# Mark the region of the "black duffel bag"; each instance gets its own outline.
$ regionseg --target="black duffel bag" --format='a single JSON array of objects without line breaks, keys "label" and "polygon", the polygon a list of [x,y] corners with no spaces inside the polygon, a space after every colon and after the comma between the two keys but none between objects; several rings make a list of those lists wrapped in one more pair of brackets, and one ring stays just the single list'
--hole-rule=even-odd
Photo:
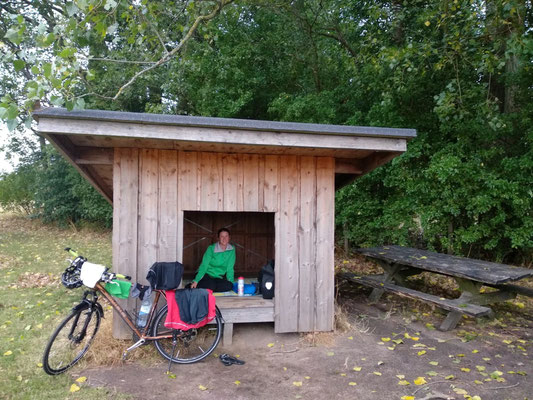
[{"label": "black duffel bag", "polygon": [[270,260],[267,264],[262,267],[260,271],[258,276],[259,286],[259,291],[262,295],[264,299],[272,299],[274,296],[274,282],[275,278],[274,271],[274,260]]}]

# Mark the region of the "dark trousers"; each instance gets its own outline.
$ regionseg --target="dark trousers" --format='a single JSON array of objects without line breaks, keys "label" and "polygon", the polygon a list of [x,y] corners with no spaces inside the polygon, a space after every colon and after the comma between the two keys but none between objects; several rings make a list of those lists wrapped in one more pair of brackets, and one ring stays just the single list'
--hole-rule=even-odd
[{"label": "dark trousers", "polygon": [[205,274],[203,278],[198,282],[197,288],[203,288],[212,290],[214,292],[222,292],[229,291],[233,290],[233,283],[225,279],[221,278],[216,278],[212,277],[207,274]]}]

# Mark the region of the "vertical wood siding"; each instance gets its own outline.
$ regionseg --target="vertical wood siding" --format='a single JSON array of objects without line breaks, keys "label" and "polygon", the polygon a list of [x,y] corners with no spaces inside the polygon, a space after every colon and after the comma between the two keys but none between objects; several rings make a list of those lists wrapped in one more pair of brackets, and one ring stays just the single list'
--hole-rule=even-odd
[{"label": "vertical wood siding", "polygon": [[[215,153],[146,149],[116,149],[114,163],[114,205],[113,262],[115,271],[131,274],[137,282],[144,283],[147,271],[154,261],[182,260],[183,251],[183,211],[274,212],[276,279],[275,308],[275,332],[313,331],[318,330],[327,331],[333,329],[334,265],[333,255],[334,235],[334,158],[314,157]],[[114,334],[121,337],[121,327],[120,323],[114,326]]]}]

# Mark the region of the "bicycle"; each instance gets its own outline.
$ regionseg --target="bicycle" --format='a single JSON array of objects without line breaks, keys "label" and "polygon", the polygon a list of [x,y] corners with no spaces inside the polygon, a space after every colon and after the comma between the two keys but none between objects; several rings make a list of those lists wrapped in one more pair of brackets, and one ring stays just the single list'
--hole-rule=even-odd
[{"label": "bicycle", "polygon": [[[158,302],[164,291],[155,290],[155,297],[145,326],[142,330],[138,328],[130,316],[107,291],[102,284],[111,282],[118,278],[131,281],[131,277],[109,271],[106,267],[99,281],[91,288],[85,291],[81,302],[72,308],[71,312],[59,325],[50,338],[45,349],[42,362],[44,371],[50,375],[57,375],[63,373],[80,361],[87,352],[99,328],[101,319],[105,313],[99,301],[99,293],[114,308],[139,340],[123,352],[123,361],[129,352],[151,340],[158,351],[169,363],[169,370],[171,363],[186,364],[194,363],[202,360],[212,353],[220,341],[222,329],[222,316],[217,306],[215,318],[208,324],[196,329],[182,330],[168,329],[164,325],[167,314],[167,304],[157,311]],[[61,278],[63,285],[69,289],[80,288],[83,284],[80,278],[81,269],[87,259],[78,255],[73,249],[65,248],[74,258],[66,269]]]}]

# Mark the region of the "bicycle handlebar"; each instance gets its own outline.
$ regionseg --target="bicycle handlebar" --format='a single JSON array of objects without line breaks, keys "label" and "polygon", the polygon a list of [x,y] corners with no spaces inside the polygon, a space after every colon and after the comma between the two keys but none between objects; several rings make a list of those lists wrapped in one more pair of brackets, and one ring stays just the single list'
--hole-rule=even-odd
[{"label": "bicycle handlebar", "polygon": [[[105,276],[107,277],[103,279],[104,281],[111,280],[116,278],[130,280],[131,282],[131,276],[121,274],[117,273],[108,273],[107,270],[106,271],[103,275],[103,277]],[[69,252],[70,255],[77,259],[79,257],[80,257],[78,253],[76,251],[69,247],[68,247],[64,249],[66,250],[65,251]],[[84,262],[87,259],[83,259]]]}]

